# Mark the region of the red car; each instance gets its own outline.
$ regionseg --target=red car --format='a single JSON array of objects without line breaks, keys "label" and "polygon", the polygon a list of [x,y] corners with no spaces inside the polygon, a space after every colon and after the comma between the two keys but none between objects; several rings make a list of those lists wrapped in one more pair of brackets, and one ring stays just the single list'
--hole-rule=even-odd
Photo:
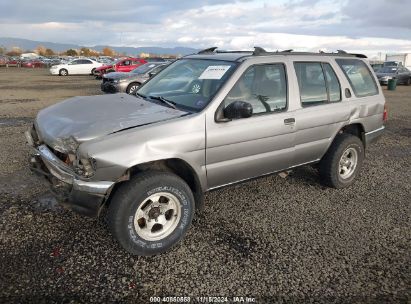
[{"label": "red car", "polygon": [[129,72],[133,70],[143,64],[147,63],[147,61],[143,59],[139,58],[125,58],[127,59],[123,59],[112,65],[105,65],[95,69],[94,74],[97,78],[101,78],[106,73],[115,71],[118,72]]},{"label": "red car", "polygon": [[11,58],[6,62],[6,66],[9,67],[13,66],[18,67],[20,67],[21,63],[21,61],[19,59]]},{"label": "red car", "polygon": [[45,65],[44,64],[42,61],[36,60],[31,60],[27,61],[23,61],[21,66],[23,67],[30,68],[41,68]]}]

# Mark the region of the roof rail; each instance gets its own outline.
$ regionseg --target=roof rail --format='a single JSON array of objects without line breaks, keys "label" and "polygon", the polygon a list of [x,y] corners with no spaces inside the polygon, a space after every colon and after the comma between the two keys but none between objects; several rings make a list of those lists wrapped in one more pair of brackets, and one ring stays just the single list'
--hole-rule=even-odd
[{"label": "roof rail", "polygon": [[196,54],[201,54],[212,53],[216,52],[216,51],[218,47],[210,47],[212,48],[208,48],[200,51]]},{"label": "roof rail", "polygon": [[267,53],[265,49],[264,49],[260,47],[256,46],[255,45],[254,50],[252,55],[260,55],[266,53]]},{"label": "roof rail", "polygon": [[349,53],[343,50],[338,50],[335,52],[325,52],[320,50],[318,53],[310,52],[296,52],[292,49],[283,50],[281,51],[269,52],[261,47],[255,46],[253,51],[241,51],[231,50],[233,51],[218,50],[217,51],[218,47],[213,47],[202,50],[196,54],[206,54],[229,53],[249,53],[249,55],[256,56],[279,55],[301,55],[334,56],[351,56],[359,58],[366,58],[368,57],[362,54]]}]

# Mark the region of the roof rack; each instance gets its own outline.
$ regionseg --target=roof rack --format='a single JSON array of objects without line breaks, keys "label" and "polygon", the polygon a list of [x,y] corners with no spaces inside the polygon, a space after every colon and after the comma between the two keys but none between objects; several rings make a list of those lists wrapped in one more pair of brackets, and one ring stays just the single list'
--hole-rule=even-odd
[{"label": "roof rack", "polygon": [[319,51],[318,53],[310,52],[296,52],[292,49],[283,50],[281,51],[269,52],[261,47],[256,46],[253,51],[235,51],[237,50],[230,51],[218,50],[218,47],[213,47],[202,50],[196,54],[202,54],[233,53],[248,53],[252,56],[257,56],[280,55],[306,55],[329,56],[351,56],[361,58],[367,58],[367,55],[353,53],[349,53],[343,50],[337,50],[337,52],[332,52],[328,53],[323,51]]},{"label": "roof rack", "polygon": [[215,53],[218,47],[212,47],[205,49],[198,52],[197,54],[202,54],[211,53]]}]

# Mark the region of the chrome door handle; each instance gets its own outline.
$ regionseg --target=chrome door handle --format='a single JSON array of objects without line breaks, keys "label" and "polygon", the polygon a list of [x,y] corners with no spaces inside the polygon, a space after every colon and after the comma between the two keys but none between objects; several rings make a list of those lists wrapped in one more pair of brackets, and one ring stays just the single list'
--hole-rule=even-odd
[{"label": "chrome door handle", "polygon": [[287,118],[285,119],[284,120],[284,124],[287,125],[291,125],[295,124],[295,118]]}]

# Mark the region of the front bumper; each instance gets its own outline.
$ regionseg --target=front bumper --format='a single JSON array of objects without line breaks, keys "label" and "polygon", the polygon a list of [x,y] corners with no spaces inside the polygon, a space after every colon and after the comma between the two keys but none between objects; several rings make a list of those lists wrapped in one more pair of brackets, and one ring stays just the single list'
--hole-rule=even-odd
[{"label": "front bumper", "polygon": [[103,204],[108,197],[114,185],[113,181],[89,181],[82,179],[67,165],[56,156],[53,153],[46,145],[42,145],[34,147],[30,133],[26,132],[27,139],[32,148],[29,161],[31,170],[38,175],[45,177],[49,183],[54,194],[58,197],[62,204],[68,207],[78,213],[89,216],[98,216],[100,210]]},{"label": "front bumper", "polygon": [[382,127],[372,131],[368,132],[364,134],[365,136],[365,145],[368,146],[373,143],[377,141],[382,135],[384,132],[385,128],[383,125]]},{"label": "front bumper", "polygon": [[59,69],[49,69],[51,75],[58,75],[59,73]]},{"label": "front bumper", "polygon": [[120,83],[113,83],[108,81],[106,82],[102,82],[101,85],[101,90],[106,93],[122,93],[126,92],[127,84],[127,83],[122,82],[124,83],[118,82]]}]

